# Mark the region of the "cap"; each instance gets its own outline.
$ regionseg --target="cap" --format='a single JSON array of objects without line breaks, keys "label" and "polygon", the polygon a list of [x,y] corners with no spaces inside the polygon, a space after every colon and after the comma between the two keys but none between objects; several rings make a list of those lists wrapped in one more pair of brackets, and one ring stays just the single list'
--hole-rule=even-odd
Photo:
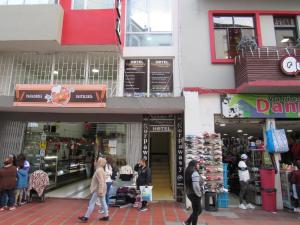
[{"label": "cap", "polygon": [[249,157],[245,154],[242,154],[241,157],[241,159],[245,160]]}]

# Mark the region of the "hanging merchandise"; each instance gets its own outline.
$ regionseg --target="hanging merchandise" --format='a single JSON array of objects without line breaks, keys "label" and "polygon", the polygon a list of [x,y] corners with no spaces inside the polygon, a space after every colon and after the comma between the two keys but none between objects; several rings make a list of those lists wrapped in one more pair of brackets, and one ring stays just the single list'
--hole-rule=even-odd
[{"label": "hanging merchandise", "polygon": [[283,153],[288,151],[289,149],[286,135],[284,129],[275,129],[273,123],[271,123],[270,126],[270,128],[266,130],[267,148],[268,152],[273,153]]}]

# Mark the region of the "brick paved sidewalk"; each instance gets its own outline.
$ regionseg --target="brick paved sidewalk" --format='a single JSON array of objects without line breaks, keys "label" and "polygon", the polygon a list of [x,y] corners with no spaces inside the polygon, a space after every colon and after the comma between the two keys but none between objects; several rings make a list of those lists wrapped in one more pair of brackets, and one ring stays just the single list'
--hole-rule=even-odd
[{"label": "brick paved sidewalk", "polygon": [[[8,211],[0,212],[0,224],[7,225],[70,225],[79,224],[77,218],[85,213],[87,205],[87,200],[56,199],[48,198],[45,203],[33,203],[23,206],[12,212]],[[152,203],[149,210],[145,212],[140,212],[134,208],[110,208],[110,214],[111,220],[108,222],[103,222],[97,220],[101,215],[95,211],[92,215],[87,224],[123,225],[179,225],[187,217],[187,213],[179,204],[172,202],[158,202],[156,203]],[[228,209],[222,209],[215,213],[209,212],[204,212],[199,219],[199,224],[218,225],[293,225],[300,225],[300,213],[296,214],[297,213],[281,211],[275,214],[262,211],[263,210],[242,210],[235,208],[230,208]]]}]

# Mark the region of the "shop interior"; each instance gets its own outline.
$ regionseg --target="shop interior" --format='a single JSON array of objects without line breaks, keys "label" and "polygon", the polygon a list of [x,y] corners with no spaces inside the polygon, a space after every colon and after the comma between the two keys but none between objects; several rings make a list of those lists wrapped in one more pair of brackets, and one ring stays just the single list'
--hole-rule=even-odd
[{"label": "shop interior", "polygon": [[[223,179],[228,179],[228,183],[230,196],[229,204],[236,207],[239,203],[238,196],[240,188],[239,186],[238,171],[237,166],[240,159],[240,155],[244,153],[248,155],[248,165],[252,186],[254,187],[251,195],[249,199],[251,203],[259,206],[262,204],[261,195],[261,183],[259,169],[264,168],[274,168],[271,155],[265,151],[264,136],[265,119],[243,119],[233,118],[227,119],[220,116],[222,115],[215,115],[215,132],[221,134],[223,145],[222,149],[223,153],[223,163],[228,163],[228,177]],[[283,203],[285,208],[293,209],[294,203],[292,196],[292,186],[289,181],[289,179],[294,168],[294,164],[297,159],[300,159],[300,120],[284,120],[280,119],[275,121],[276,125],[276,129],[285,129],[289,146],[289,152],[281,154],[280,166],[279,170],[281,177],[282,192],[283,198]]]}]

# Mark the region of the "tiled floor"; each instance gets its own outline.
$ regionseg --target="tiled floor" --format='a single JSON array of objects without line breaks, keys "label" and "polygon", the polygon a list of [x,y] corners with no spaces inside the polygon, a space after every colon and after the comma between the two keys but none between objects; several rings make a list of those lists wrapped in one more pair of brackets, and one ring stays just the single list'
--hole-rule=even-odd
[{"label": "tiled floor", "polygon": [[[11,212],[8,211],[0,212],[0,224],[7,225],[73,225],[79,223],[77,217],[84,214],[87,206],[87,200],[56,199],[52,198],[48,198],[45,203],[36,203],[36,202],[23,206],[15,211]],[[157,202],[151,204],[149,210],[145,212],[140,212],[134,208],[110,208],[110,214],[111,220],[108,222],[101,222],[97,220],[101,215],[95,211],[92,215],[87,224],[123,225],[168,225],[166,224],[179,225],[187,216],[187,212],[183,209],[181,205],[173,202]],[[244,211],[236,208],[231,208],[227,209],[222,209],[215,213],[205,212],[199,217],[199,224],[218,225],[300,225],[300,213],[296,214],[292,212],[286,212],[270,213],[260,210],[248,210]]]}]

